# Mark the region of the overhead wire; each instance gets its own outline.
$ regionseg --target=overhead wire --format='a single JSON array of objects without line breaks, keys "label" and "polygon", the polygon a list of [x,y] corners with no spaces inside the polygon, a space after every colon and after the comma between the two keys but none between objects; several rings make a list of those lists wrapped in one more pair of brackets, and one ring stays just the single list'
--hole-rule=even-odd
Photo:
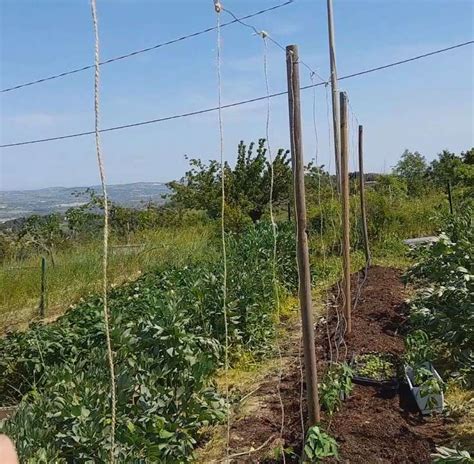
[{"label": "overhead wire", "polygon": [[[249,28],[254,31],[255,35],[260,35],[263,33],[265,33],[267,39],[279,48],[286,54],[286,48],[269,34],[267,31],[260,31],[254,26],[250,24],[243,21],[244,18],[239,18],[231,11],[223,7],[223,11],[227,13],[233,17],[235,21],[239,23],[245,27]],[[305,67],[312,73],[318,77],[324,84],[327,80],[322,77],[310,66],[299,58],[299,63]]]},{"label": "overhead wire", "polygon": [[[100,66],[129,58],[148,52],[202,35],[216,30],[216,26],[208,27],[208,28],[173,39],[144,48],[140,49],[121,55],[105,60],[99,63]],[[9,92],[64,77],[91,69],[95,68],[95,64],[92,64],[66,71],[60,73],[13,86],[1,90],[0,92],[3,93]],[[283,3],[254,12],[220,25],[221,28],[231,25],[241,20],[249,19],[286,6],[292,4],[296,0],[288,0]]]},{"label": "overhead wire", "polygon": [[[219,107],[212,107],[148,120],[101,129],[100,133],[115,131],[173,120],[207,113],[217,111]],[[348,79],[378,71],[403,64],[472,44],[474,41],[469,41],[463,43],[406,59],[385,65],[376,67],[339,77],[337,81]],[[76,133],[52,137],[9,143],[0,145],[0,148],[7,148],[25,145],[48,142],[90,135],[94,135],[94,131],[85,131]],[[268,96],[265,95],[223,105],[220,108],[221,110],[235,107],[260,101],[270,98],[274,98],[286,95],[287,91],[273,93]],[[327,82],[320,82],[315,84],[311,84],[300,87],[301,91],[320,86],[327,85]]]}]

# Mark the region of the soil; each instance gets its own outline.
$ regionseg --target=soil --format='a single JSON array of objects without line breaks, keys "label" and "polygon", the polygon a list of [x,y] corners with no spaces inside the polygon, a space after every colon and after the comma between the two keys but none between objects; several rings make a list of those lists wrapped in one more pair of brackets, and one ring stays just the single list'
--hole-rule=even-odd
[{"label": "soil", "polygon": [[[339,447],[339,462],[348,463],[400,464],[409,463],[423,464],[431,462],[430,455],[436,445],[445,443],[448,439],[446,424],[441,416],[425,417],[421,416],[407,387],[402,384],[398,392],[383,393],[373,387],[355,385],[352,393],[331,420],[322,412],[322,426],[337,440]],[[248,411],[235,419],[230,430],[231,463],[272,463],[283,462],[277,451],[281,446],[296,453],[294,459],[287,453],[286,463],[298,462],[297,455],[301,453],[303,438],[301,419],[301,409],[306,418],[305,392],[302,393],[301,367],[300,328],[296,322],[288,328],[292,336],[281,345],[285,368],[280,387],[281,395],[278,395],[278,375],[266,379],[252,398],[252,405]],[[352,275],[352,300],[358,302],[353,306],[352,321],[352,335],[344,337],[347,348],[342,342],[336,351],[333,338],[340,332],[342,304],[335,296],[329,306],[327,321],[323,319],[316,327],[315,334],[319,376],[323,373],[331,357],[350,360],[353,355],[376,351],[402,355],[404,347],[402,334],[406,320],[404,301],[406,297],[400,271],[373,265],[368,271],[365,280],[362,272]],[[284,406],[284,423],[282,439],[280,438],[281,420],[281,409],[280,396]],[[332,293],[336,295],[340,294],[336,286]],[[328,333],[331,337],[331,346],[328,339]]]}]

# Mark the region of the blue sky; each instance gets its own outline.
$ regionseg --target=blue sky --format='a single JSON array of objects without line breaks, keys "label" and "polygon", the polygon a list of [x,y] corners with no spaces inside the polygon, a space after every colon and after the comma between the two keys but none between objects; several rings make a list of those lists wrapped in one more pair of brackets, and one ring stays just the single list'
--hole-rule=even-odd
[{"label": "blue sky", "polygon": [[[340,87],[348,92],[352,107],[365,132],[366,171],[389,171],[405,148],[419,151],[430,160],[445,147],[458,152],[473,146],[473,46],[468,46],[444,54],[341,82]],[[340,76],[469,40],[473,37],[473,2],[468,0],[334,0],[338,70]],[[102,67],[101,106],[101,124],[103,128],[213,106],[217,103],[215,55],[217,34],[212,32],[202,36]],[[92,63],[93,59],[93,34],[88,0],[1,0],[1,88]],[[108,184],[147,181],[166,181],[181,177],[187,166],[184,155],[216,160],[219,146],[216,112],[205,115],[104,134],[102,138]],[[1,143],[8,143],[93,129],[93,74],[92,70],[1,95]],[[214,25],[216,20],[211,0],[97,0],[101,43],[101,58],[105,59]],[[93,136],[3,150],[0,156],[0,189],[26,189],[53,186],[76,186],[98,184],[98,177]],[[283,45],[298,43],[302,59],[327,79],[329,72],[325,0],[296,0],[293,5],[247,20],[258,29],[266,31]],[[246,28],[236,24],[223,29],[223,103],[265,95],[262,40]],[[266,101],[224,110],[225,158],[235,160],[238,140],[252,141],[265,135]],[[316,148],[312,117],[313,96],[316,103],[319,163],[333,167],[329,138],[326,90],[324,86],[302,92],[305,157],[307,161],[315,156]],[[272,147],[289,147],[286,96],[272,99],[270,137]],[[268,52],[270,91],[280,91],[286,88],[285,56],[281,50],[269,43]],[[223,0],[223,5],[239,16],[283,2],[278,0]],[[301,68],[302,84],[310,83],[309,71]],[[223,12],[223,22],[232,19]],[[355,152],[355,138],[350,147]]]}]

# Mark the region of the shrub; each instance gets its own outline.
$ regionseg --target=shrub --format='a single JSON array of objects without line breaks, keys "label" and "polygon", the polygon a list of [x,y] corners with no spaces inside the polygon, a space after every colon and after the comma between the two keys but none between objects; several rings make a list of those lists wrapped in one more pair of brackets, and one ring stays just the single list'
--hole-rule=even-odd
[{"label": "shrub", "polygon": [[415,252],[418,261],[408,273],[406,278],[420,282],[424,286],[412,301],[410,319],[414,328],[422,328],[430,335],[430,339],[440,347],[439,351],[449,362],[454,370],[458,371],[465,382],[473,383],[472,368],[474,361],[472,346],[474,335],[474,314],[472,310],[474,290],[473,246],[474,232],[472,210],[468,209],[465,214],[448,220],[437,242],[427,248]]}]

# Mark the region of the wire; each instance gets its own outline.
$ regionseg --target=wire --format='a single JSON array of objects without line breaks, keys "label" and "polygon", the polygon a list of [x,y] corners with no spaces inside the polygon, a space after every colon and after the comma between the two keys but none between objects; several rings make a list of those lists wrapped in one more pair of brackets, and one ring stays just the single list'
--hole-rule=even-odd
[{"label": "wire", "polygon": [[[223,8],[221,9],[230,15],[234,18],[234,21],[236,21],[242,25],[253,30],[256,35],[266,38],[282,50],[286,55],[286,48],[280,43],[269,35],[268,31],[263,31],[259,30],[251,24],[246,23],[240,19],[233,13],[227,9]],[[317,76],[324,84],[327,80],[322,77],[314,70],[307,64],[300,59],[299,58],[299,63],[306,67],[312,74]]]},{"label": "wire", "polygon": [[[410,62],[465,46],[473,44],[474,40],[448,47],[392,63],[377,67],[368,69],[344,76],[338,78],[338,81],[348,79],[378,71]],[[102,129],[99,132],[108,132],[167,121],[217,111],[220,107],[211,107],[205,109],[149,120]],[[94,130],[53,137],[12,143],[0,145],[0,148],[7,148],[24,145],[47,142],[90,135],[94,135]],[[286,95],[288,91],[282,91],[270,95],[266,95],[224,105],[221,106],[221,110],[234,107],[281,96]],[[300,90],[306,90],[315,87],[326,85],[326,82],[319,83],[302,86]]]},{"label": "wire", "polygon": [[338,81],[355,77],[366,74],[385,69],[403,64],[424,58],[438,54],[442,53],[465,46],[473,44],[474,40],[470,40],[465,42],[441,49],[440,49],[416,56],[377,67],[347,75],[342,77],[338,78]]},{"label": "wire", "polygon": [[[140,54],[148,52],[170,45],[211,32],[216,30],[216,25],[196,32],[145,48],[141,49],[100,62],[99,65],[103,65],[126,59]],[[1,93],[13,91],[22,88],[42,83],[78,73],[94,68],[95,65],[88,65],[82,67],[63,72],[58,74],[20,84],[7,88],[1,90]],[[264,14],[268,12],[273,11],[293,3],[296,0],[289,0],[285,2],[247,15],[229,22],[221,24],[221,28],[235,23],[240,20],[247,19]]]}]

